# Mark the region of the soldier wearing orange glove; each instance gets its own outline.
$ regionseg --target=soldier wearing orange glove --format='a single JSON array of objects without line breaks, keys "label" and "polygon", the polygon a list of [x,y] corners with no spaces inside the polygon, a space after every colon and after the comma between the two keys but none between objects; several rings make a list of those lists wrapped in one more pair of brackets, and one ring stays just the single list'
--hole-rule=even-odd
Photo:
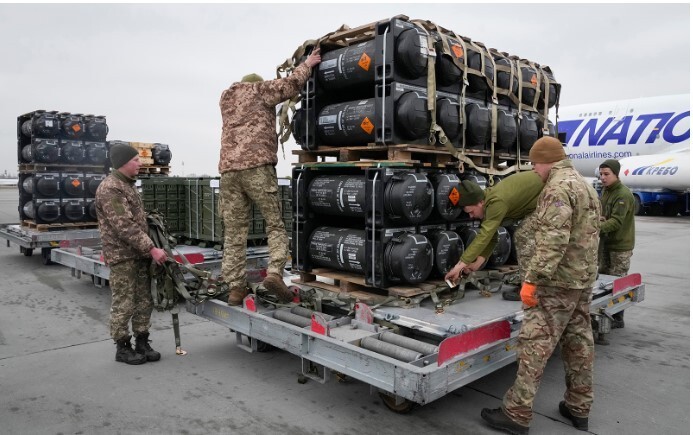
[{"label": "soldier wearing orange glove", "polygon": [[593,401],[592,372],[594,357],[594,344],[589,312],[593,285],[597,277],[597,259],[601,206],[596,192],[573,167],[560,142],[553,137],[541,137],[532,147],[529,156],[536,171],[546,183],[537,203],[536,249],[530,262],[520,294],[525,310],[517,345],[518,369],[514,385],[506,392],[501,409],[482,409],[482,418],[495,428],[518,434],[529,433],[533,402],[547,361],[559,342],[566,372],[566,390],[563,401],[559,402],[559,413],[580,430],[588,430],[588,416]]}]

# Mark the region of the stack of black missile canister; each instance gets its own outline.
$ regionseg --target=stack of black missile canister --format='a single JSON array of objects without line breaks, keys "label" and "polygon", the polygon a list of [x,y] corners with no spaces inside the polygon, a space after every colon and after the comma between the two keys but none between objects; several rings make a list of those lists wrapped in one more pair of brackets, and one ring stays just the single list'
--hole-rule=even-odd
[{"label": "stack of black missile canister", "polygon": [[19,216],[23,225],[36,226],[40,229],[47,224],[51,225],[50,229],[71,224],[87,224],[96,222],[96,215],[94,203],[96,188],[105,177],[108,161],[108,150],[106,140],[108,129],[105,116],[85,115],[53,111],[37,110],[17,117],[17,126],[19,177]]},{"label": "stack of black missile canister", "polygon": [[[302,93],[300,106],[291,123],[293,136],[303,151],[317,154],[337,147],[376,148],[409,145],[450,151],[450,163],[445,165],[426,165],[383,160],[349,164],[305,163],[293,168],[292,267],[307,274],[322,267],[364,275],[366,284],[379,288],[439,279],[456,263],[464,249],[479,232],[479,223],[467,218],[459,204],[461,179],[469,179],[484,187],[501,179],[493,170],[476,165],[462,167],[459,154],[503,157],[506,166],[519,170],[534,142],[543,135],[556,135],[554,124],[549,120],[549,109],[557,105],[561,89],[549,67],[497,51],[428,22],[412,21],[402,16],[363,27],[363,33],[352,32],[349,38],[328,37],[320,40],[322,59]],[[497,267],[506,263],[512,252],[510,232],[501,226],[496,247],[486,267]]]}]

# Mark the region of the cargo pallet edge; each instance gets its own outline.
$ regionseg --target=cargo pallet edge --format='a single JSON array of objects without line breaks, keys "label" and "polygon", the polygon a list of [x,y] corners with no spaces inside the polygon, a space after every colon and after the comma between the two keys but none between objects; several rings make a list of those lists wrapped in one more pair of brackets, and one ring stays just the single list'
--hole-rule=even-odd
[{"label": "cargo pallet edge", "polygon": [[[454,301],[430,297],[418,303],[373,306],[357,301],[349,314],[343,305],[330,300],[342,295],[312,286],[308,283],[294,283],[295,274],[284,277],[297,295],[295,301],[308,294],[320,301],[318,312],[297,305],[278,307],[250,294],[238,308],[218,299],[209,299],[202,302],[186,301],[187,312],[212,321],[236,333],[236,345],[249,352],[267,351],[273,347],[295,354],[301,361],[300,381],[313,380],[323,384],[331,380],[333,371],[339,377],[347,376],[370,385],[372,391],[378,392],[384,404],[393,412],[406,413],[418,406],[429,403],[515,361],[517,338],[524,312],[518,302],[505,301],[500,298],[501,284],[492,281],[487,283],[496,290],[490,293],[466,290],[463,297]],[[619,278],[602,274],[594,285],[591,312],[593,326],[598,333],[610,333],[612,315],[645,300],[645,289],[640,274],[635,273]],[[81,278],[82,274],[91,275],[95,286],[107,284],[109,268],[100,259],[99,249],[78,247],[52,249],[51,254],[52,261],[69,267],[74,277]],[[211,248],[180,246],[179,253],[201,268],[219,271],[222,253]],[[268,247],[248,247],[249,281],[258,281],[267,265]]]},{"label": "cargo pallet edge", "polygon": [[[233,307],[217,299],[196,303],[188,301],[186,305],[189,312],[219,324],[235,332],[237,345],[248,352],[263,351],[272,346],[298,356],[301,361],[300,382],[310,379],[324,384],[331,379],[333,371],[338,377],[347,376],[370,385],[372,392],[377,391],[386,407],[395,412],[406,413],[418,406],[428,403],[516,361],[516,345],[523,314],[520,303],[501,300],[499,290],[492,295],[495,301],[477,292],[468,292],[466,297],[449,305],[426,300],[413,307],[371,307],[361,302],[355,303],[353,314],[333,317],[322,312],[302,309],[303,313],[262,303],[252,294],[245,298],[243,307]],[[611,319],[614,314],[644,300],[645,288],[639,273],[620,278],[602,275],[594,286],[591,316],[596,332],[607,334],[611,328]],[[298,283],[295,288],[298,294],[321,291]],[[329,308],[329,302],[323,299],[322,308]]]},{"label": "cargo pallet edge", "polygon": [[56,231],[40,231],[16,224],[0,225],[0,238],[6,239],[7,247],[11,247],[11,242],[19,246],[20,253],[26,256],[32,256],[34,249],[41,249],[42,262],[45,265],[51,264],[51,251],[57,247],[94,246],[100,243],[100,234],[98,228],[80,229],[60,229]]}]

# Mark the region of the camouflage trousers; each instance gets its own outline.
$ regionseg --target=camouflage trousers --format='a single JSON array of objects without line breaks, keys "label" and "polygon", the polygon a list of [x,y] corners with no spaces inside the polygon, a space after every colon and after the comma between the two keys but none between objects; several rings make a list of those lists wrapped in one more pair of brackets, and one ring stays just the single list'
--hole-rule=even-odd
[{"label": "camouflage trousers", "polygon": [[519,268],[518,273],[519,280],[515,284],[520,285],[524,280],[527,269],[535,251],[535,236],[537,220],[537,214],[536,210],[526,216],[518,226],[513,235],[513,240]]},{"label": "camouflage trousers", "polygon": [[610,251],[600,246],[599,257],[599,273],[621,277],[627,275],[630,267],[630,261],[634,250],[622,251]]},{"label": "camouflage trousers", "polygon": [[112,294],[112,298],[110,322],[110,332],[113,339],[117,341],[129,335],[129,323],[132,322],[132,331],[135,336],[139,334],[148,332],[150,325],[151,314],[153,310],[153,304],[150,286],[150,269],[151,259],[141,259],[139,260],[129,260],[110,265],[110,272],[109,283]]},{"label": "camouflage trousers", "polygon": [[268,239],[269,255],[268,273],[278,273],[281,277],[289,255],[288,240],[282,217],[278,196],[278,184],[275,166],[266,165],[260,167],[224,173],[221,178],[219,205],[224,221],[224,252],[222,264],[222,277],[231,289],[246,287],[246,259],[247,237],[249,229],[252,202],[259,208],[265,220],[265,230]]},{"label": "camouflage trousers", "polygon": [[532,416],[533,402],[541,380],[545,366],[557,344],[560,344],[565,373],[566,390],[564,397],[567,406],[575,416],[588,417],[593,400],[592,378],[594,358],[594,344],[589,312],[592,294],[592,288],[580,290],[538,286],[536,295],[539,305],[525,310],[517,345],[518,368],[515,383],[507,392],[503,400],[503,408],[506,414],[519,424],[529,426]]}]

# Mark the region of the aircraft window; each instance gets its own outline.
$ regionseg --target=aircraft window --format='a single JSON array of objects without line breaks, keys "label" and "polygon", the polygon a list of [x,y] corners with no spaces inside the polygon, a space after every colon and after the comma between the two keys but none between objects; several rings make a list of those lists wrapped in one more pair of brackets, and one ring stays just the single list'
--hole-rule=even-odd
[{"label": "aircraft window", "polygon": [[602,112],[599,112],[600,117],[602,114]]}]

